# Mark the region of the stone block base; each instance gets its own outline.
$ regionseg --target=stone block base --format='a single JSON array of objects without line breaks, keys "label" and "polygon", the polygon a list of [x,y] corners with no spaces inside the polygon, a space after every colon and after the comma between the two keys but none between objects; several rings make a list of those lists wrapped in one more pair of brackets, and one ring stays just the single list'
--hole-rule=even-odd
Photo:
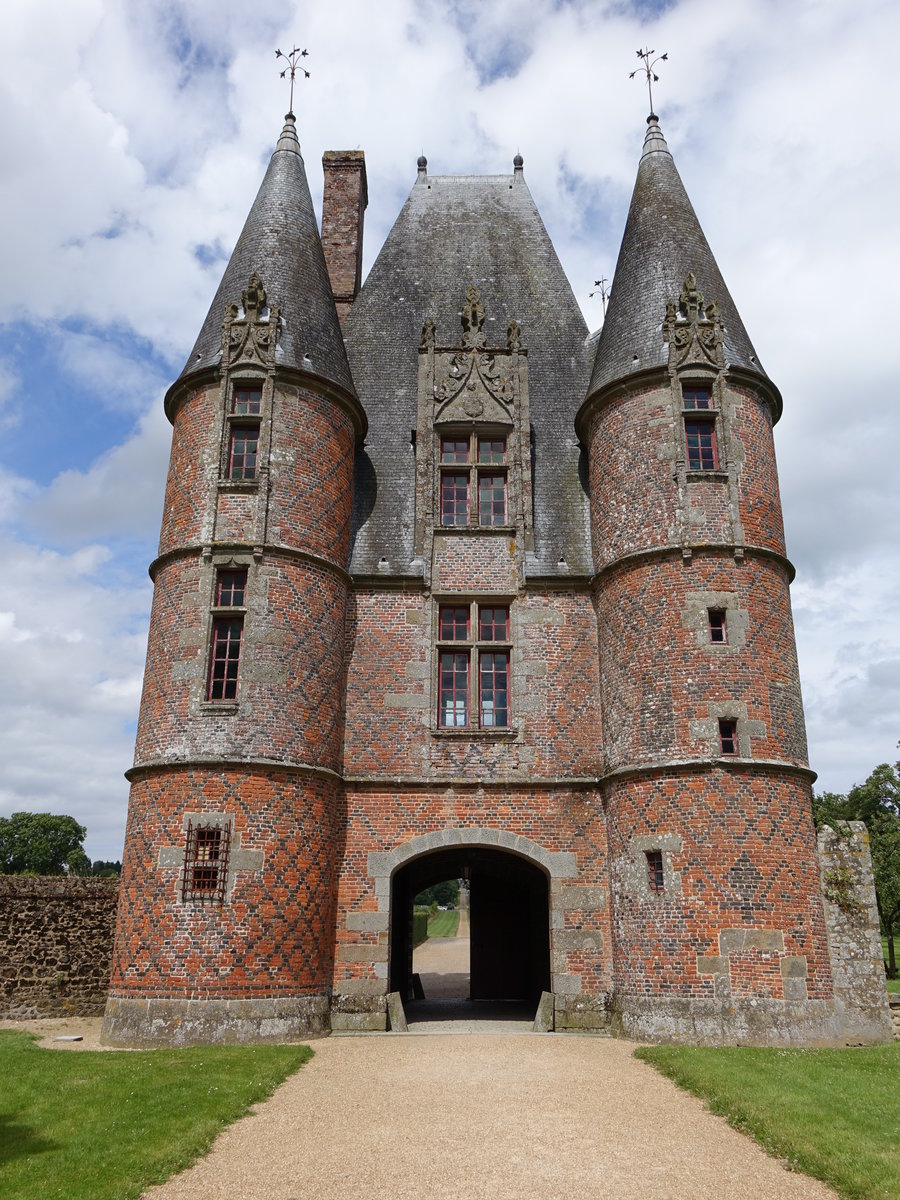
[{"label": "stone block base", "polygon": [[331,1017],[331,1027],[333,1032],[383,1032],[387,1030],[387,1016],[385,1012],[366,1012],[344,1013],[332,1012]]},{"label": "stone block base", "polygon": [[612,1015],[611,1000],[608,993],[568,995],[554,994],[554,1026],[556,1032],[575,1031],[588,1031],[607,1034],[611,1032],[611,1021]]},{"label": "stone block base", "polygon": [[614,1031],[634,1040],[654,1042],[706,1045],[818,1046],[884,1042],[891,1039],[890,1018],[887,1004],[870,1012],[847,1008],[840,1000],[787,1001],[759,998],[737,1002],[732,1000],[690,997],[615,996]]},{"label": "stone block base", "polygon": [[328,998],[324,994],[273,999],[212,1000],[163,999],[108,998],[101,1030],[101,1041],[106,1044],[127,1047],[148,1047],[220,1044],[283,1043],[324,1036],[330,1032]]}]

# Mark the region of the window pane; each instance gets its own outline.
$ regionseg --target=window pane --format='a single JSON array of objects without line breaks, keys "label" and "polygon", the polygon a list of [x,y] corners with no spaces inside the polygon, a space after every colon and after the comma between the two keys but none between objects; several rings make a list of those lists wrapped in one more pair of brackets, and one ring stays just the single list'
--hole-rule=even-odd
[{"label": "window pane", "polygon": [[697,421],[685,420],[687,458],[688,468],[692,470],[704,470],[717,469],[718,465],[717,449],[714,423],[710,421]]},{"label": "window pane", "polygon": [[489,607],[479,606],[479,641],[508,641],[509,607]]},{"label": "window pane", "polygon": [[497,475],[479,474],[479,524],[487,526],[506,525],[506,475]]},{"label": "window pane", "polygon": [[504,464],[506,459],[506,443],[504,438],[494,439],[478,438],[478,463],[483,464]]},{"label": "window pane", "polygon": [[646,852],[646,856],[648,871],[648,879],[650,890],[655,893],[663,893],[665,889],[664,886],[664,873],[662,852],[657,850]]},{"label": "window pane", "polygon": [[480,668],[480,719],[482,727],[502,728],[508,725],[508,653],[481,653],[479,660]]},{"label": "window pane", "polygon": [[709,388],[693,387],[685,387],[682,392],[683,396],[683,407],[686,409],[693,409],[697,410],[710,409],[711,405],[711,394]]},{"label": "window pane", "polygon": [[442,728],[465,727],[468,723],[468,685],[469,657],[468,653],[442,652],[440,656],[439,679],[439,723]]},{"label": "window pane", "polygon": [[467,464],[469,460],[469,439],[449,438],[441,438],[441,462],[445,464]]},{"label": "window pane", "polygon": [[228,477],[234,479],[242,479],[251,480],[256,478],[258,442],[258,427],[244,427],[234,426],[231,432]]},{"label": "window pane", "polygon": [[246,570],[238,571],[222,571],[218,572],[215,605],[221,607],[236,607],[244,605],[244,598],[247,574]]},{"label": "window pane", "polygon": [[727,643],[727,633],[726,614],[725,610],[717,609],[708,609],[708,617],[710,636],[710,641],[714,643]]},{"label": "window pane", "polygon": [[208,700],[231,700],[236,698],[239,663],[243,624],[243,617],[235,618],[217,618],[213,623]]},{"label": "window pane", "polygon": [[441,477],[441,524],[446,525],[467,525],[469,521],[469,478],[467,474],[454,474],[444,473]]},{"label": "window pane", "polygon": [[232,413],[240,415],[259,415],[261,410],[261,403],[262,389],[258,386],[235,385],[233,393]]},{"label": "window pane", "polygon": [[469,606],[445,606],[441,605],[439,612],[439,638],[443,641],[463,641],[469,638]]}]

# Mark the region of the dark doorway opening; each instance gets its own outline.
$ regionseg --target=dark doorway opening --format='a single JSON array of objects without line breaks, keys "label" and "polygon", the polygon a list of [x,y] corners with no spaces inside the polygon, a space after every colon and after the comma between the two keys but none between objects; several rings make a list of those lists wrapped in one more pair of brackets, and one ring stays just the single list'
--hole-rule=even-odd
[{"label": "dark doorway opening", "polygon": [[[398,870],[392,878],[389,990],[399,992],[405,1003],[429,1004],[429,997],[415,1001],[413,975],[413,898],[423,890],[451,877],[464,880],[469,904],[470,948],[469,1001],[499,1006],[501,1001],[535,1008],[543,990],[550,991],[549,892],[547,875],[533,863],[507,851],[482,846],[466,846],[437,851],[413,860]],[[465,1003],[454,1010],[464,1018]]]}]

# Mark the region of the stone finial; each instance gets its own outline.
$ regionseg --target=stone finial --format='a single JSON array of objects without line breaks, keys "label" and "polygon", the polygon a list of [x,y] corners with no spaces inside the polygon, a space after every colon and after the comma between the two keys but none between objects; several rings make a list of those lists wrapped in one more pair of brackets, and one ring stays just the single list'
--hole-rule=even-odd
[{"label": "stone finial", "polygon": [[258,321],[262,310],[266,307],[266,293],[259,275],[254,271],[250,277],[247,288],[242,292],[242,301],[245,317],[249,321]]},{"label": "stone finial", "polygon": [[431,318],[427,318],[424,323],[422,329],[420,343],[420,349],[428,349],[433,347],[435,343],[436,331],[435,323]]},{"label": "stone finial", "polygon": [[422,153],[417,160],[417,179],[423,179],[427,177],[427,157]]},{"label": "stone finial", "polygon": [[516,320],[510,320],[507,333],[507,348],[510,352],[519,350],[521,343],[521,330],[519,324]]},{"label": "stone finial", "polygon": [[514,171],[514,177],[523,177],[523,172],[524,160],[521,154],[517,153],[514,157],[513,161]]},{"label": "stone finial", "polygon": [[485,311],[481,301],[480,293],[476,285],[469,285],[466,290],[465,303],[462,310],[461,317],[463,328],[463,347],[475,347],[484,345],[485,337],[483,330]]}]

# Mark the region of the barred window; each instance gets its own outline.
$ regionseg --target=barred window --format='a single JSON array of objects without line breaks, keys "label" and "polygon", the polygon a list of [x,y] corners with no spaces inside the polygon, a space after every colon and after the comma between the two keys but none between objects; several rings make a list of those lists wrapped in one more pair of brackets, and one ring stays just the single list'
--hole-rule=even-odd
[{"label": "barred window", "polygon": [[230,838],[230,821],[223,824],[194,823],[189,819],[186,834],[185,856],[182,880],[182,899],[221,904],[225,896]]},{"label": "barred window", "polygon": [[663,858],[661,850],[650,850],[645,852],[647,865],[649,889],[652,893],[661,894],[665,891]]}]

